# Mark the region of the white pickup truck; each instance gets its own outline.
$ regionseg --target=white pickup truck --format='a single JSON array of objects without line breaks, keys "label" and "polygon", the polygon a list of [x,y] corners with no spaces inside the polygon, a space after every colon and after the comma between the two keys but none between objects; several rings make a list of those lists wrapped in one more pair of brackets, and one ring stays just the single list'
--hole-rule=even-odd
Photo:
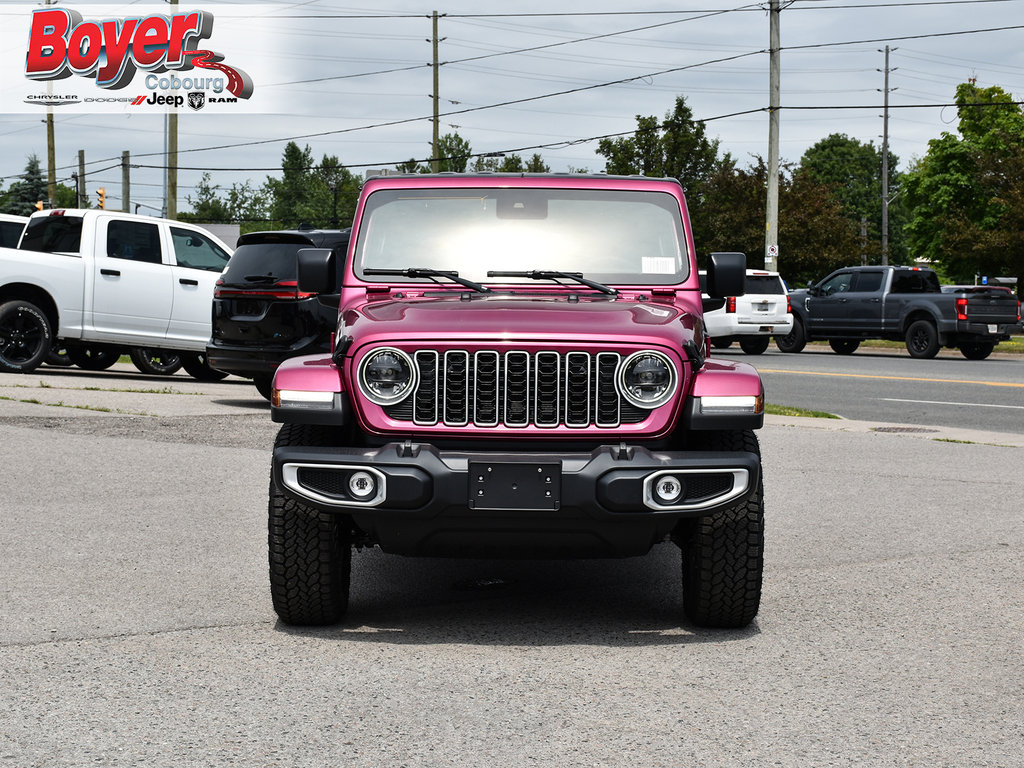
[{"label": "white pickup truck", "polygon": [[205,230],[184,222],[103,210],[54,209],[31,215],[17,248],[0,248],[0,372],[29,372],[39,366],[56,347],[66,348],[73,361],[88,367],[90,356],[140,349],[172,351],[180,355],[186,371],[199,378],[217,378],[221,376],[207,365],[204,352],[211,335],[211,309],[214,284],[229,260],[231,249]]}]

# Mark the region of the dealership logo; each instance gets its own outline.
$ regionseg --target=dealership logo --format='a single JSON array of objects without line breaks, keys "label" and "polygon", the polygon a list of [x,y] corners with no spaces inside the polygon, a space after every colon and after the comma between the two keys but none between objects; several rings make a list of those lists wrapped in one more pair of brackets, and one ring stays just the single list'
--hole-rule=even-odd
[{"label": "dealership logo", "polygon": [[188,106],[192,109],[197,111],[202,109],[205,104],[206,98],[206,92],[198,91],[189,93],[187,98]]},{"label": "dealership logo", "polygon": [[[65,8],[48,8],[33,11],[25,69],[26,78],[37,81],[50,81],[75,76],[94,79],[99,88],[114,90],[128,87],[139,70],[153,72],[205,70],[211,76],[178,79],[147,76],[146,88],[170,90],[175,80],[182,84],[179,88],[210,88],[219,93],[225,89],[236,99],[248,99],[253,93],[253,81],[243,70],[223,64],[224,56],[211,50],[198,48],[199,42],[212,36],[214,17],[210,12],[197,11],[169,16],[155,15],[139,18],[87,21],[76,11]],[[198,110],[204,105],[192,106],[190,93],[189,105]],[[168,80],[168,88],[163,88],[163,80]],[[176,102],[180,96],[166,97]],[[158,82],[150,85],[150,77]]]},{"label": "dealership logo", "polygon": [[78,97],[73,95],[63,95],[41,94],[39,95],[29,95],[24,99],[25,103],[34,104],[50,107],[61,106],[71,104],[81,103],[82,100]]}]

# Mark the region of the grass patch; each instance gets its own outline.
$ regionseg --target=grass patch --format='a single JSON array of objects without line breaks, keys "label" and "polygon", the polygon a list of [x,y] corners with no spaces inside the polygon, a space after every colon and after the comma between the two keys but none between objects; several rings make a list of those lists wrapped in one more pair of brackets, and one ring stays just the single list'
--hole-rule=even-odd
[{"label": "grass patch", "polygon": [[993,443],[981,443],[973,441],[948,438],[933,438],[934,441],[939,442],[970,445],[986,445],[996,447],[1011,448],[1018,447],[1012,445]]},{"label": "grass patch", "polygon": [[[198,396],[205,395],[201,392],[186,392],[177,390],[170,386],[159,388],[127,388],[111,387],[85,386],[83,387],[60,387],[60,389],[69,390],[99,392],[113,392],[147,394],[164,394]],[[47,389],[57,389],[53,385],[40,381],[37,385],[21,384],[5,384],[5,388],[21,388],[32,389],[36,388]]]},{"label": "grass patch", "polygon": [[839,416],[829,413],[788,406],[784,406],[767,403],[765,405],[765,413],[773,415],[806,417],[815,418],[840,419]]},{"label": "grass patch", "polygon": [[81,388],[84,391],[119,392],[126,393],[161,394],[190,395],[196,396],[204,394],[200,392],[181,392],[169,386],[161,388],[113,388],[89,386]]},{"label": "grass patch", "polygon": [[99,406],[66,404],[62,401],[55,403],[46,403],[34,398],[16,398],[5,396],[0,396],[0,400],[53,407],[66,408],[124,415],[155,417],[155,414],[128,411]]}]

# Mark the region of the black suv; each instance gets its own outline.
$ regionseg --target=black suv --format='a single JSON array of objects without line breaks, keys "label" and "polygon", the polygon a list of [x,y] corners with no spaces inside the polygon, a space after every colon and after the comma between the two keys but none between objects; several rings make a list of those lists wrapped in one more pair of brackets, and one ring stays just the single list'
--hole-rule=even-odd
[{"label": "black suv", "polygon": [[274,370],[286,358],[330,350],[330,338],[337,321],[339,295],[303,293],[297,287],[296,254],[302,248],[330,248],[336,251],[339,264],[344,261],[351,230],[323,230],[301,227],[297,230],[258,232],[242,235],[224,273],[216,284],[213,302],[212,339],[206,350],[210,365],[218,370],[252,379],[259,392],[269,400]]}]

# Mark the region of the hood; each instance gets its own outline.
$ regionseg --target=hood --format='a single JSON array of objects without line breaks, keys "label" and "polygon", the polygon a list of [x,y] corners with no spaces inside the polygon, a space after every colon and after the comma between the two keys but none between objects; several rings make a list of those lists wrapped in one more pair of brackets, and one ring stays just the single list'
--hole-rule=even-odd
[{"label": "hood", "polygon": [[538,343],[571,342],[581,345],[640,344],[661,344],[678,350],[693,339],[696,316],[673,304],[622,297],[572,296],[568,294],[483,296],[453,292],[449,295],[368,301],[344,311],[339,335],[352,337],[351,351],[365,344],[429,341],[433,343],[512,342],[520,340]]}]

